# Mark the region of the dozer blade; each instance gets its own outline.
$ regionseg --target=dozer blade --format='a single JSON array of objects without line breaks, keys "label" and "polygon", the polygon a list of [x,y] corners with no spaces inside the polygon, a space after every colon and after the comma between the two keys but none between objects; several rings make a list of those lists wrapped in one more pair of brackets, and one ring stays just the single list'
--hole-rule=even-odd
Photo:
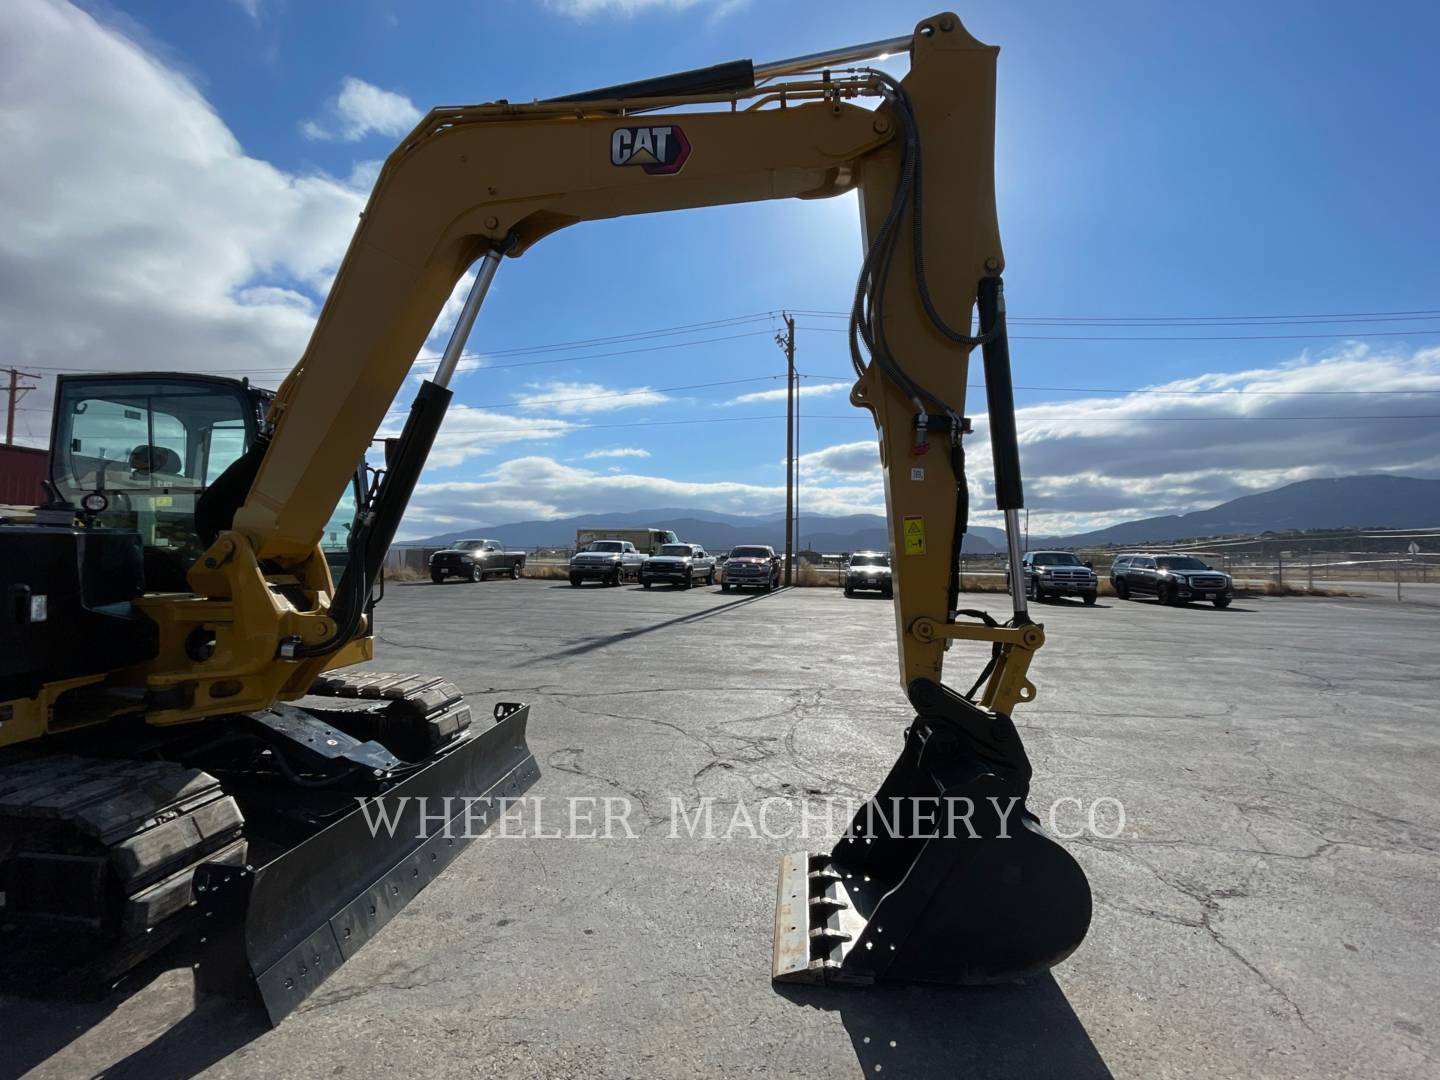
[{"label": "dozer blade", "polygon": [[910,698],[918,713],[900,757],[877,794],[860,811],[830,854],[794,853],[783,858],[778,888],[772,977],[777,982],[866,984],[882,980],[981,985],[1038,974],[1066,959],[1082,942],[1091,919],[1091,894],[1084,873],[1068,852],[1046,836],[1024,805],[1032,770],[1010,717],[985,711],[942,685],[922,678],[911,685]]},{"label": "dozer blade", "polygon": [[467,844],[493,824],[500,800],[520,796],[538,777],[539,769],[525,741],[529,706],[498,705],[495,724],[482,732],[472,727],[424,766],[382,793],[378,800],[390,819],[373,830],[381,815],[372,801],[366,809],[357,804],[320,831],[264,864],[244,868],[206,863],[196,871],[195,888],[206,939],[196,983],[198,992],[258,993],[272,1024],[279,1023],[449,865]]}]

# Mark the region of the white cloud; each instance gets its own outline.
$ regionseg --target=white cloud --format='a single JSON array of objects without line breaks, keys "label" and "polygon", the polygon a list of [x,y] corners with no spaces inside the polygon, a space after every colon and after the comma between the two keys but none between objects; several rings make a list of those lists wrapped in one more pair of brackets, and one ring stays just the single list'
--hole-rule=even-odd
[{"label": "white cloud", "polygon": [[258,22],[260,17],[260,12],[261,0],[231,0],[232,3],[239,8],[252,19]]},{"label": "white cloud", "polygon": [[[1122,520],[1195,510],[1299,480],[1378,472],[1440,476],[1440,422],[1428,418],[1440,414],[1440,348],[1380,351],[1352,343],[1319,358],[1307,354],[1278,366],[1233,373],[1211,373],[1149,387],[1145,391],[1024,406],[1016,410],[1031,531],[1055,534],[1089,530]],[[880,474],[875,444],[868,440],[835,445],[802,455],[801,474],[820,482]],[[982,414],[967,445],[974,522],[995,525],[988,427]]]},{"label": "white cloud", "polygon": [[[0,134],[7,161],[0,180],[0,335],[11,363],[48,373],[57,368],[241,371],[273,385],[304,351],[315,313],[303,290],[324,292],[347,245],[364,201],[363,193],[333,176],[292,174],[249,156],[188,79],[165,67],[126,37],[73,6],[41,0],[13,0],[0,6],[0,70],[5,72]],[[48,380],[27,405],[46,405],[52,383]]]},{"label": "white cloud", "polygon": [[1440,475],[1440,421],[1408,418],[1440,415],[1440,348],[1381,352],[1353,343],[1318,358],[1307,355],[1276,367],[1197,376],[1152,387],[1149,392],[1024,407],[1017,412],[1023,468],[1035,478],[1033,507],[1055,514],[1089,514],[1109,520],[1191,510],[1301,479],[1386,471],[1414,475]]},{"label": "white cloud", "polygon": [[626,458],[647,458],[651,456],[649,451],[639,448],[622,447],[614,448],[593,450],[583,455],[585,459]]},{"label": "white cloud", "polygon": [[[621,512],[659,506],[693,506],[740,514],[764,514],[784,510],[784,485],[761,485],[733,482],[694,482],[636,474],[603,472],[567,465],[546,457],[524,457],[505,461],[482,479],[418,484],[406,519],[403,536],[414,539],[440,531],[436,526],[460,524],[494,524],[524,520],[553,518],[591,512]],[[876,484],[806,489],[805,510],[814,514],[883,513],[883,499]]]},{"label": "white cloud", "polygon": [[348,186],[367,195],[372,190],[384,163],[383,159],[374,159],[355,162],[347,182]]},{"label": "white cloud", "polygon": [[541,409],[565,415],[588,414],[660,404],[669,400],[666,395],[647,387],[628,389],[614,389],[595,383],[552,381],[531,383],[528,392],[514,395],[515,401],[523,408],[529,410]]},{"label": "white cloud", "polygon": [[582,20],[605,15],[624,17],[631,17],[650,12],[682,12],[694,9],[708,11],[711,21],[720,19],[746,6],[750,0],[543,0],[544,6],[554,12]]},{"label": "white cloud", "polygon": [[356,142],[373,133],[396,137],[407,134],[423,116],[409,98],[401,94],[382,89],[360,79],[348,76],[342,79],[340,89],[336,97],[327,102],[322,118],[306,121],[301,126],[302,135],[311,140],[338,140]]},{"label": "white cloud", "polygon": [[[519,417],[512,414],[494,412],[459,404],[451,404],[426,463],[428,468],[443,468],[456,466],[472,458],[491,454],[500,446],[524,442],[543,441],[562,436],[576,427],[571,422],[551,418]],[[378,435],[382,438],[400,435],[406,416],[396,411],[387,417]],[[383,452],[377,448],[373,455],[378,460],[383,457]]]},{"label": "white cloud", "polygon": [[800,455],[800,469],[802,475],[824,476],[828,475],[861,476],[879,473],[878,439],[874,437],[870,439],[835,445]]},{"label": "white cloud", "polygon": [[[849,393],[852,384],[848,382],[818,383],[802,383],[798,388],[797,395],[801,398],[807,398],[831,396]],[[724,402],[728,406],[762,402],[786,401],[787,397],[787,389],[783,386],[778,388],[746,393]]]}]

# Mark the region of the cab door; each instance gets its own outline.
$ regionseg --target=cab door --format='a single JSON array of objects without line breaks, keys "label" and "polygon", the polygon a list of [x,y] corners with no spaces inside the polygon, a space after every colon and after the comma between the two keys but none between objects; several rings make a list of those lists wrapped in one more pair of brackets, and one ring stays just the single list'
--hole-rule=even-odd
[{"label": "cab door", "polygon": [[1133,560],[1127,577],[1132,590],[1148,593],[1153,593],[1157,591],[1157,566],[1155,558],[1138,558]]}]

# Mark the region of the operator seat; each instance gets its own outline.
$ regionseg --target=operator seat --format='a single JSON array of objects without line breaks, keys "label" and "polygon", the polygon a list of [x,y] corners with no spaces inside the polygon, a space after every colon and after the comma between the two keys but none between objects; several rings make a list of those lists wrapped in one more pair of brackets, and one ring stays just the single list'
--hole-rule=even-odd
[{"label": "operator seat", "polygon": [[142,444],[135,447],[129,455],[129,462],[132,473],[136,478],[161,474],[167,474],[179,477],[183,472],[184,467],[179,454],[170,448],[152,444]]}]

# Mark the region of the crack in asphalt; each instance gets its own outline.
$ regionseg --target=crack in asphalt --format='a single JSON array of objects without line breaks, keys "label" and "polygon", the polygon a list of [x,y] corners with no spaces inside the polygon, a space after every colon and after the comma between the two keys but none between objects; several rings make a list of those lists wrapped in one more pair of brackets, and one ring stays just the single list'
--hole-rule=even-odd
[{"label": "crack in asphalt", "polygon": [[[1190,884],[1163,872],[1134,852],[1117,844],[1107,849],[1126,860],[1142,867],[1164,886],[1198,904],[1200,908],[1198,919],[1191,921],[1179,916],[1170,916],[1139,907],[1133,909],[1123,906],[1118,908],[1189,928],[1203,929],[1215,944],[1252,974],[1273,994],[1287,1005],[1301,1025],[1312,1034],[1316,1033],[1305,1013],[1288,992],[1263,971],[1233,943],[1222,935],[1214,920],[1224,915],[1221,900],[1250,898],[1250,886],[1264,864],[1263,859],[1256,859],[1241,885],[1206,888]],[[1115,904],[1102,900],[1102,905],[1111,906]]]},{"label": "crack in asphalt", "polygon": [[[819,770],[801,755],[794,743],[797,726],[822,706],[826,691],[789,689],[782,691],[792,699],[773,711],[714,721],[712,727],[729,728],[738,725],[762,725],[775,720],[789,720],[789,728],[784,736],[727,731],[702,733],[680,723],[656,718],[581,707],[572,699],[612,696],[604,693],[554,695],[568,708],[580,714],[662,727],[687,739],[710,755],[711,759],[692,773],[690,794],[697,802],[703,798],[698,781],[716,769],[731,772],[748,783],[761,796],[787,799],[836,793],[865,794],[854,785]],[[772,767],[777,761],[788,766],[812,783],[795,784]],[[579,768],[578,761],[572,759],[557,767],[572,772]],[[627,790],[614,777],[594,776],[622,790]],[[738,745],[728,748],[717,745],[724,740]],[[643,805],[655,824],[653,812],[642,800]],[[580,748],[567,748],[579,754]]]}]

